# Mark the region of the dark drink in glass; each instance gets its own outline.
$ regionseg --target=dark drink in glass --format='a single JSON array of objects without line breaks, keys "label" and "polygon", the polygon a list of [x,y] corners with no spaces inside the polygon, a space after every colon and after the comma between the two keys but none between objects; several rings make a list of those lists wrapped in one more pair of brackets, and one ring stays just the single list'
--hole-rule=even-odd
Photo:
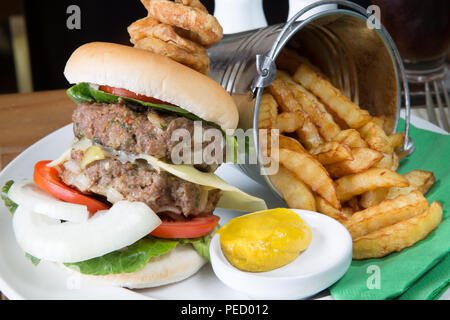
[{"label": "dark drink in glass", "polygon": [[372,3],[380,7],[381,21],[395,41],[404,62],[407,73],[410,80],[419,82],[437,79],[444,77],[446,68],[445,61],[450,43],[450,0],[372,0]]}]

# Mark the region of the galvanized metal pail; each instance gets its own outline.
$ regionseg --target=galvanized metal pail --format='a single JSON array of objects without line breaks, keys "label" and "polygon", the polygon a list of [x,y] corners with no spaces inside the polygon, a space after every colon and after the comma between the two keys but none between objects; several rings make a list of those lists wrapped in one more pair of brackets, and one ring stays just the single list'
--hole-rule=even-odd
[{"label": "galvanized metal pail", "polygon": [[[368,109],[373,116],[385,115],[391,122],[390,132],[396,132],[402,102],[401,95],[403,90],[406,115],[404,152],[413,152],[413,143],[409,136],[410,103],[408,86],[402,62],[395,44],[384,27],[379,23],[379,28],[369,28],[367,22],[369,18],[373,19],[364,8],[347,1],[322,1],[304,8],[285,24],[275,25],[260,29],[226,36],[219,44],[209,49],[211,61],[211,70],[209,76],[223,86],[231,95],[239,108],[240,118],[239,127],[245,129],[253,128],[254,144],[255,150],[259,150],[258,131],[258,120],[260,99],[264,88],[275,79],[276,71],[275,60],[282,49],[286,47],[293,49],[310,60],[315,65],[348,97],[363,108]],[[244,164],[240,165],[241,170],[248,176],[260,183],[269,185],[276,193],[280,195],[266,175],[261,175],[261,158],[258,154],[259,165]],[[340,8],[320,12],[301,21],[301,15],[323,4],[337,4]]]}]

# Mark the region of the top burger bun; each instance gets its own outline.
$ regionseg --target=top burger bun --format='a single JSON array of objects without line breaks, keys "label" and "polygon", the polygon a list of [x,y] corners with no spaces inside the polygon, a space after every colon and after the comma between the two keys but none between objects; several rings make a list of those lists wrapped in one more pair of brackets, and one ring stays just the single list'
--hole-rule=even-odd
[{"label": "top burger bun", "polygon": [[72,85],[83,82],[114,87],[128,90],[138,94],[158,99],[178,106],[196,115],[204,120],[215,123],[223,129],[236,129],[239,117],[237,108],[231,96],[215,81],[200,73],[166,57],[154,54],[148,51],[127,46],[110,43],[94,42],[79,47],[72,55],[66,65],[64,73],[67,79]]}]

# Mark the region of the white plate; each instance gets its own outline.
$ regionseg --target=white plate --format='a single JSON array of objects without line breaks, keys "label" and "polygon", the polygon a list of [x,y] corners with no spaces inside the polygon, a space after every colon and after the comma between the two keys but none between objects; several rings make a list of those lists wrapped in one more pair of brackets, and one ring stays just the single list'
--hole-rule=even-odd
[{"label": "white plate", "polygon": [[[182,282],[157,288],[133,291],[125,289],[106,286],[100,286],[82,279],[76,274],[68,273],[60,267],[48,262],[43,261],[36,268],[32,265],[16,242],[13,234],[11,216],[5,207],[0,203],[0,291],[10,299],[144,299],[148,298],[161,299],[188,299],[192,300],[211,299],[249,299],[246,295],[242,294],[227,287],[215,276],[209,264],[202,268],[196,275]],[[38,161],[55,159],[65,150],[73,139],[72,126],[70,125],[58,130],[34,144],[11,162],[0,174],[0,186],[3,186],[6,181],[32,177],[34,164]],[[285,206],[283,202],[277,198],[266,188],[253,181],[232,165],[227,164],[220,167],[217,172],[224,180],[251,194],[265,199],[270,208]],[[417,126],[428,130],[443,133],[441,129],[428,122],[413,116],[412,123]],[[241,213],[221,210],[216,210],[216,214],[220,216],[223,224]]]},{"label": "white plate", "polygon": [[352,258],[352,239],[346,228],[334,219],[320,213],[297,209],[293,209],[305,222],[311,228],[312,234],[311,243],[295,260],[284,266],[271,271],[258,273],[241,271],[231,265],[224,255],[220,245],[220,235],[216,234],[213,238],[210,247],[211,264],[216,275],[223,283],[233,289],[246,294],[255,299],[303,299],[314,295],[329,287],[343,276],[351,264]]}]

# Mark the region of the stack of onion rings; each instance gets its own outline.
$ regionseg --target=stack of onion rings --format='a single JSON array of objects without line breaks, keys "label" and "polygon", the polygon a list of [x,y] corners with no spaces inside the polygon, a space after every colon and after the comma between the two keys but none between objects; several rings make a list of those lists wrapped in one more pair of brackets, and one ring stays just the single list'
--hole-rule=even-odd
[{"label": "stack of onion rings", "polygon": [[177,0],[173,1],[165,0],[141,0],[148,12],[148,16],[135,22],[128,27],[128,32],[135,47],[151,51],[154,53],[166,56],[178,62],[188,66],[204,74],[208,74],[210,62],[206,49],[220,41],[223,35],[223,30],[216,18],[208,13],[206,9],[199,0]]}]

